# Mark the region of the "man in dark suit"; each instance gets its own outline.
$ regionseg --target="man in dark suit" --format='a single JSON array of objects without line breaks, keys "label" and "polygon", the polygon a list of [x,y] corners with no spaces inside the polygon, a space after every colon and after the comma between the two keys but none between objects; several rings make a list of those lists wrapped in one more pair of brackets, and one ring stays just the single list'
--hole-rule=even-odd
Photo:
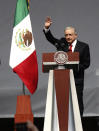
[{"label": "man in dark suit", "polygon": [[63,51],[67,52],[70,51],[75,52],[79,52],[80,63],[79,64],[79,70],[73,70],[74,74],[76,88],[78,100],[80,112],[81,117],[82,117],[84,108],[83,101],[83,96],[84,80],[84,70],[89,67],[90,63],[90,53],[88,44],[85,43],[77,40],[77,33],[74,27],[66,27],[65,32],[64,30],[65,37],[64,37],[60,39],[55,38],[52,34],[49,28],[51,26],[52,22],[50,18],[48,17],[45,22],[45,26],[43,31],[48,41],[56,47],[57,51]]}]

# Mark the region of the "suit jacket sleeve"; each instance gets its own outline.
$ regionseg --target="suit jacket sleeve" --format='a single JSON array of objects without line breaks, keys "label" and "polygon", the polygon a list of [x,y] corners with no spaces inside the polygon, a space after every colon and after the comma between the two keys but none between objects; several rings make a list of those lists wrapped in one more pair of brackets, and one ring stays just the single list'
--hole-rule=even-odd
[{"label": "suit jacket sleeve", "polygon": [[46,32],[43,28],[43,31],[47,40],[57,48],[57,51],[59,47],[60,49],[60,46],[61,40],[55,38],[52,34],[50,30],[49,30]]}]

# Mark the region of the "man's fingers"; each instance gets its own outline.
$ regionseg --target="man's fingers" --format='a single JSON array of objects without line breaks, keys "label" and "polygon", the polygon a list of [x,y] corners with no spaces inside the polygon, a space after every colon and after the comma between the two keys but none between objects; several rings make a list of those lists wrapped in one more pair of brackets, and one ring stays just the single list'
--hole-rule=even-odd
[{"label": "man's fingers", "polygon": [[52,23],[51,18],[52,17],[47,16],[46,20],[44,21],[51,23]]}]

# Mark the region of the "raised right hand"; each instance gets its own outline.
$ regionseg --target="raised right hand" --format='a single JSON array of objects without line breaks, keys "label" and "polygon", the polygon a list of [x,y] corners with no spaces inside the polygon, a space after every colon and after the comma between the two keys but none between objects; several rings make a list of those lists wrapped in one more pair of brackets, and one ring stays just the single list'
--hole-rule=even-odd
[{"label": "raised right hand", "polygon": [[48,16],[45,21],[45,28],[47,29],[51,26],[52,22],[50,17]]}]

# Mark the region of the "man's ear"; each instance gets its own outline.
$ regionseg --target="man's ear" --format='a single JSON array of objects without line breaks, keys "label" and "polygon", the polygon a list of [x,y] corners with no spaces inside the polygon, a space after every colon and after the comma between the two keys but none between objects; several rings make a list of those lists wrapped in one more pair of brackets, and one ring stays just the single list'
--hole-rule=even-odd
[{"label": "man's ear", "polygon": [[75,39],[77,39],[78,35],[76,33],[75,35]]}]

